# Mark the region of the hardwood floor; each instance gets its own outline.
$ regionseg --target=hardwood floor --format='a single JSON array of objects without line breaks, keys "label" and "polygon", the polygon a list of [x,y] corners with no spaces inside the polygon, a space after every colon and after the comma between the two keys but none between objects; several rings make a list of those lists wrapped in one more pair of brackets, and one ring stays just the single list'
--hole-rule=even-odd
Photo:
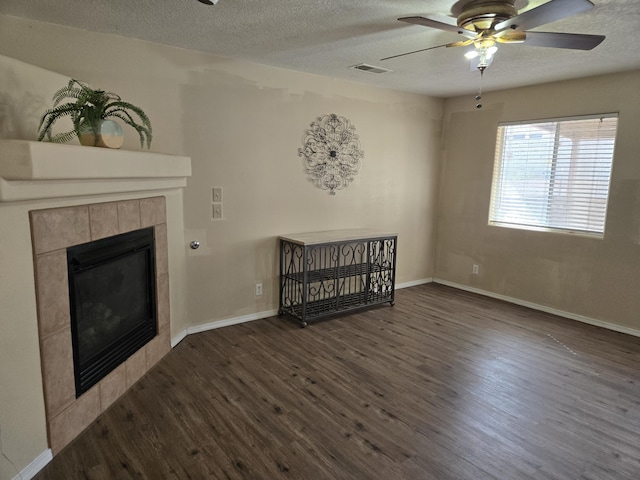
[{"label": "hardwood floor", "polygon": [[37,475],[36,480],[105,479],[400,479],[469,480],[570,479],[599,480],[640,479],[640,338],[620,334],[438,285],[432,284],[397,291],[395,307],[385,306],[301,328],[288,319],[272,318],[188,336],[168,356]]}]

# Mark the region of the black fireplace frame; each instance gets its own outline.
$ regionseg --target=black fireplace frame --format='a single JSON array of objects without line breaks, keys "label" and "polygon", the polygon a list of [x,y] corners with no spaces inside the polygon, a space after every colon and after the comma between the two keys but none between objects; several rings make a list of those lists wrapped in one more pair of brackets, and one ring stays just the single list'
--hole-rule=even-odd
[{"label": "black fireplace frame", "polygon": [[[153,226],[83,244],[67,248],[71,335],[73,350],[74,376],[77,399],[136,352],[157,335],[157,303],[155,257],[155,234]],[[146,303],[148,318],[139,319],[141,323],[127,331],[127,335],[116,339],[88,358],[81,360],[78,333],[78,308],[76,304],[76,275],[90,269],[105,265],[109,262],[144,253],[146,268]]]}]

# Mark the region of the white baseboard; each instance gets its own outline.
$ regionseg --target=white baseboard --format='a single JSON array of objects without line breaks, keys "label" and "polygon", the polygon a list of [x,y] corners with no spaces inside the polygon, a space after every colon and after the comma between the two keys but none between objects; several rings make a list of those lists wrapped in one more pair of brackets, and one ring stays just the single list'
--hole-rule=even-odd
[{"label": "white baseboard", "polygon": [[634,329],[569,312],[560,310],[542,305],[480,289],[437,278],[433,278],[433,282],[462,290],[505,301],[530,308],[536,310],[541,311],[584,323],[618,332],[640,337],[640,330]]},{"label": "white baseboard", "polygon": [[435,280],[431,277],[427,278],[426,278],[408,282],[400,283],[402,284],[397,284],[395,287],[396,290],[399,289],[407,288],[424,284],[431,283]]},{"label": "white baseboard", "polygon": [[171,343],[173,348],[179,343],[188,335],[196,333],[199,333],[215,329],[238,324],[270,317],[277,315],[277,310],[271,310],[267,311],[220,320],[212,321],[205,324],[189,327],[173,337]]},{"label": "white baseboard", "polygon": [[[172,348],[179,344],[187,335],[224,327],[256,320],[266,318],[277,315],[277,310],[271,310],[247,315],[209,322],[205,324],[189,327],[182,331],[172,338],[171,343]],[[433,282],[433,278],[425,278],[396,285],[396,289],[407,288]]]},{"label": "white baseboard", "polygon": [[[433,282],[466,291],[494,298],[548,313],[626,334],[640,337],[640,330],[630,328],[588,317],[572,313],[537,304],[516,298],[449,281],[442,279],[429,277],[396,285],[396,289],[408,288]],[[277,315],[277,310],[271,310],[227,319],[214,321],[204,324],[188,328],[172,338],[172,348],[182,341],[187,335],[265,318]]]},{"label": "white baseboard", "polygon": [[30,480],[46,466],[53,458],[51,449],[48,449],[43,452],[18,474],[13,480]]},{"label": "white baseboard", "polygon": [[187,335],[206,331],[223,327],[271,317],[277,315],[277,310],[271,310],[247,315],[209,322],[209,323],[187,328]]},{"label": "white baseboard", "polygon": [[175,337],[174,335],[171,339],[171,348],[175,348],[187,335],[187,331],[186,329],[179,332]]},{"label": "white baseboard", "polygon": [[[205,324],[189,327],[172,338],[171,345],[173,348],[183,340],[188,335],[201,332],[247,322],[270,317],[278,314],[278,310],[271,310],[247,315],[209,322]],[[407,288],[433,282],[433,278],[426,278],[418,280],[404,283],[396,285],[396,289]]]}]

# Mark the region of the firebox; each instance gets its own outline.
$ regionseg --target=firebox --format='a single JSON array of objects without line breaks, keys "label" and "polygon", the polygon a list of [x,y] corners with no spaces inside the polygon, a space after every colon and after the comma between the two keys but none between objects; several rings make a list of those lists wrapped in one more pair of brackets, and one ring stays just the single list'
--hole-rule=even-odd
[{"label": "firebox", "polygon": [[153,338],[157,334],[154,231],[151,227],[67,248],[71,328],[76,398],[88,390]]}]

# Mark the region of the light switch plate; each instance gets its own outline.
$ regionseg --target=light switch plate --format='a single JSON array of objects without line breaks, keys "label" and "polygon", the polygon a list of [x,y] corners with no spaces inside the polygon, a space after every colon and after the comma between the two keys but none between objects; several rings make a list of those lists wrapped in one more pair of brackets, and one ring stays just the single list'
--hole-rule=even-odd
[{"label": "light switch plate", "polygon": [[213,204],[212,215],[212,216],[214,220],[221,219],[223,218],[223,211],[222,204]]},{"label": "light switch plate", "polygon": [[222,187],[212,187],[212,202],[222,202],[223,200],[223,191]]}]

